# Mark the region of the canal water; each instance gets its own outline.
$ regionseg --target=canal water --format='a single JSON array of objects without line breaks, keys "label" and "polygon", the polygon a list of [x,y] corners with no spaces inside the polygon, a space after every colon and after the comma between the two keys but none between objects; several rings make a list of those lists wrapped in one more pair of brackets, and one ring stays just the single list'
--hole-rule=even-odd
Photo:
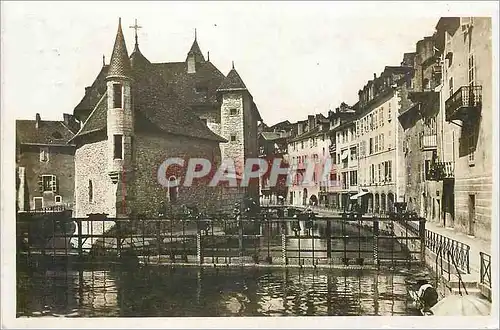
[{"label": "canal water", "polygon": [[18,271],[17,280],[17,317],[65,316],[70,317],[179,317],[222,316],[279,316],[378,315],[386,316],[397,315],[419,315],[412,307],[407,291],[412,275],[418,272],[417,268],[381,271],[367,270],[286,269],[244,268],[205,269],[158,266],[144,266],[128,270],[51,270],[26,272]]}]

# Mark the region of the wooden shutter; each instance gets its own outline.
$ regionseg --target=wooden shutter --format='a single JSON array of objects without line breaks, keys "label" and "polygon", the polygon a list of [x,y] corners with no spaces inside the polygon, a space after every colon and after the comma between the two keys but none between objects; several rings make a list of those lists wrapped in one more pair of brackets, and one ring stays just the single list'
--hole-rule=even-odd
[{"label": "wooden shutter", "polygon": [[57,191],[57,179],[55,175],[52,175],[51,178],[50,187],[52,192],[56,193]]},{"label": "wooden shutter", "polygon": [[39,192],[42,193],[43,193],[43,178],[40,174],[40,176],[38,176],[38,182]]}]

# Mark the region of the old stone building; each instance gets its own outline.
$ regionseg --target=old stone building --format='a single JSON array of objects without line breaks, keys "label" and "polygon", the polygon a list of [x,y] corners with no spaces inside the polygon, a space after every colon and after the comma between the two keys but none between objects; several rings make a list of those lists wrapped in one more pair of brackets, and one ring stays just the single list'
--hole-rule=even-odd
[{"label": "old stone building", "polygon": [[281,161],[281,167],[288,167],[288,162],[284,159],[288,152],[288,140],[294,137],[296,134],[294,129],[296,125],[292,124],[287,120],[262,129],[266,130],[259,133],[259,158],[265,160],[268,165],[268,172],[261,177],[260,194],[261,204],[275,205],[286,201],[288,194],[287,175],[279,175],[275,184],[270,182],[271,170],[273,162],[278,159]]},{"label": "old stone building", "polygon": [[[84,97],[75,108],[74,115],[83,123],[82,127],[70,142],[76,144],[75,161],[75,186],[76,216],[81,217],[91,213],[106,213],[110,216],[124,216],[132,214],[156,215],[161,206],[195,205],[202,210],[211,210],[220,207],[221,195],[220,187],[208,187],[209,177],[196,180],[191,187],[182,185],[187,160],[191,158],[202,158],[210,160],[214,169],[221,163],[221,150],[225,157],[248,157],[257,155],[257,121],[260,117],[251,96],[234,68],[225,77],[202,53],[195,38],[184,62],[152,63],[140,51],[136,32],[134,50],[129,57],[120,21],[109,66],[104,64],[92,85],[86,88]],[[166,159],[176,157],[186,160],[184,166],[170,166],[165,172],[161,165]]]},{"label": "old stone building", "polygon": [[358,193],[357,175],[358,169],[358,144],[356,132],[356,113],[357,104],[352,107],[343,102],[339,107],[329,113],[330,127],[329,134],[331,143],[329,148],[332,164],[332,170],[330,176],[329,184],[327,188],[328,200],[328,205],[337,210],[346,210],[349,205],[349,198]]},{"label": "old stone building", "polygon": [[[236,177],[240,183],[242,178],[243,180],[245,165],[248,159],[253,158],[258,158],[258,122],[263,121],[251,94],[248,90],[235,68],[233,63],[232,69],[224,79],[217,90],[217,97],[220,104],[220,135],[228,141],[221,144],[222,159],[230,159],[235,162]],[[235,188],[227,187],[224,191],[223,201],[229,201],[228,206],[235,200],[249,198],[258,201],[259,197],[259,178],[251,179],[247,187],[241,187]]]},{"label": "old stone building", "polygon": [[[287,149],[288,151],[287,160],[290,165],[290,173],[292,184],[289,188],[289,200],[292,205],[319,205],[319,197],[322,184],[324,164],[324,160],[329,157],[329,152],[330,139],[328,138],[329,120],[322,114],[309,115],[307,120],[297,122],[297,136],[289,140]],[[306,171],[310,166],[311,170],[310,174]]]},{"label": "old stone building", "polygon": [[53,121],[43,120],[37,112],[35,120],[16,120],[16,144],[17,206],[19,211],[37,210],[54,206],[59,206],[72,210],[74,198],[74,158],[75,146],[67,143],[74,135],[78,129],[78,125],[71,115],[64,114],[64,121]]},{"label": "old stone building", "polygon": [[[403,153],[405,162],[406,187],[405,198],[408,210],[417,212],[420,216],[432,219],[438,219],[443,216],[453,217],[453,202],[452,198],[453,188],[448,178],[444,178],[444,187],[442,182],[436,182],[436,177],[433,173],[433,169],[436,164],[441,164],[437,157],[437,126],[439,110],[439,93],[435,91],[437,86],[441,84],[441,67],[439,63],[439,53],[435,50],[434,37],[426,37],[416,43],[416,53],[406,53],[402,65],[414,68],[411,80],[407,80],[407,86],[409,103],[408,108],[404,109],[398,118],[404,130],[404,136],[402,140]],[[450,172],[452,164],[446,163],[446,169]]]},{"label": "old stone building", "polygon": [[444,185],[447,175],[455,193],[451,196],[454,213],[447,217],[439,217],[441,224],[454,227],[458,231],[487,241],[491,241],[492,181],[493,162],[492,143],[493,130],[492,75],[492,27],[491,18],[481,17],[446,17],[439,20],[435,32],[436,47],[441,54],[442,76],[442,83],[438,88],[440,92],[440,107],[437,131],[438,148],[437,153],[439,162],[449,163],[453,164],[453,172],[447,172],[442,166],[437,168],[437,173]]},{"label": "old stone building", "polygon": [[380,76],[373,79],[359,91],[358,114],[358,119],[356,123],[356,132],[359,143],[358,176],[358,185],[360,189],[367,193],[360,197],[362,207],[369,213],[381,213],[393,210],[394,202],[404,202],[405,194],[405,173],[402,143],[403,131],[397,119],[399,113],[408,107],[406,83],[411,77],[412,68],[404,66],[387,66]]}]

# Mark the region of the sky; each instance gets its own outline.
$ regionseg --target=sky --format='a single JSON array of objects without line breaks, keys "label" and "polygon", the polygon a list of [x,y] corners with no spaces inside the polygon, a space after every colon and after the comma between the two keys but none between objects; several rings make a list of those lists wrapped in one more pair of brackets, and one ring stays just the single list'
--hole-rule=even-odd
[{"label": "sky", "polygon": [[134,46],[134,30],[128,27],[137,19],[140,26],[139,42],[142,53],[152,62],[183,62],[193,41],[196,27],[199,46],[205,55],[210,51],[210,59],[225,75],[230,71],[232,62],[250,91],[265,123],[270,125],[286,119],[293,121],[301,120],[313,113],[326,113],[343,102],[354,104],[357,100],[357,93],[375,74],[379,75],[386,65],[399,65],[405,52],[414,52],[416,42],[426,36],[432,35],[440,16],[450,14],[452,8],[459,6],[463,12],[478,7],[466,2],[453,5],[442,3],[353,2],[349,3],[333,2],[90,2],[2,2],[2,111],[14,115],[16,119],[34,119],[37,112],[43,119],[62,120],[62,113],[71,113],[84,94],[84,88],[92,83],[101,68],[103,55],[109,64],[119,17],[121,17],[129,54]]}]

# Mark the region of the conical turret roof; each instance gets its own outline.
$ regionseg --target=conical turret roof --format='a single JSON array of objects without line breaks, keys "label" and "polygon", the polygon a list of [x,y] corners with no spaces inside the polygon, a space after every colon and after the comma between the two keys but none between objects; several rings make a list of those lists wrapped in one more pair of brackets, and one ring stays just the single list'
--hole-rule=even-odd
[{"label": "conical turret roof", "polygon": [[139,67],[141,67],[144,65],[148,65],[152,63],[142,54],[142,53],[139,48],[138,44],[136,44],[134,49],[130,57],[130,61],[131,65],[134,70]]},{"label": "conical turret roof", "polygon": [[198,44],[196,39],[195,39],[188,53],[187,58],[191,57],[189,56],[193,56],[196,58],[197,62],[204,62],[205,60],[204,56]]},{"label": "conical turret roof", "polygon": [[233,67],[226,77],[222,82],[217,91],[222,91],[241,90],[247,90],[247,89],[243,81],[237,72],[233,64]]},{"label": "conical turret roof", "polygon": [[121,18],[120,18],[114,46],[109,66],[107,77],[108,78],[116,77],[127,78],[131,77],[131,67],[121,25]]}]

